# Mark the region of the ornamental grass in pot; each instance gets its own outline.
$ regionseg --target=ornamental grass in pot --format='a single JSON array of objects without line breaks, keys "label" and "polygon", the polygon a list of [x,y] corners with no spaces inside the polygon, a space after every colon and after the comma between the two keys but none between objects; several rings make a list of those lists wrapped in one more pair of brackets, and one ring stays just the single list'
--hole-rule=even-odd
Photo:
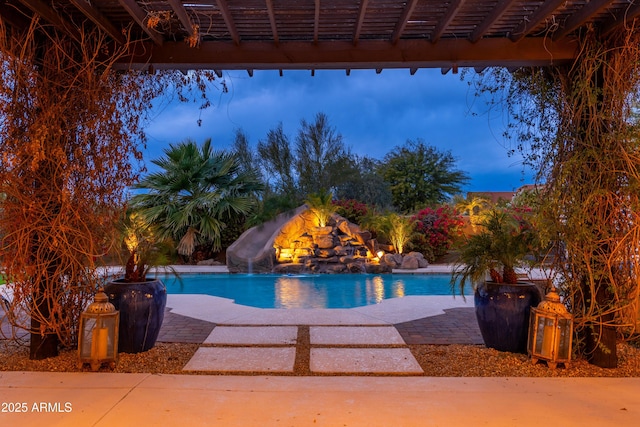
[{"label": "ornamental grass in pot", "polygon": [[149,270],[155,267],[168,265],[170,259],[168,255],[172,247],[169,242],[159,240],[152,226],[136,213],[128,213],[122,223],[123,242],[126,247],[126,261],[124,265],[124,276],[108,282],[104,289],[110,301],[120,312],[119,351],[127,353],[136,353],[146,351],[152,348],[155,344],[163,321],[167,295],[165,284],[158,278],[148,277]]},{"label": "ornamental grass in pot", "polygon": [[503,351],[526,353],[526,346],[530,308],[537,305],[543,299],[539,288],[533,283],[519,281],[516,271],[516,267],[534,263],[539,246],[538,236],[530,220],[530,212],[526,209],[504,208],[492,208],[481,223],[481,231],[466,238],[460,248],[460,257],[453,269],[451,283],[455,292],[456,286],[462,295],[465,286],[470,282],[474,290],[474,302],[477,320],[484,342],[488,347]]}]

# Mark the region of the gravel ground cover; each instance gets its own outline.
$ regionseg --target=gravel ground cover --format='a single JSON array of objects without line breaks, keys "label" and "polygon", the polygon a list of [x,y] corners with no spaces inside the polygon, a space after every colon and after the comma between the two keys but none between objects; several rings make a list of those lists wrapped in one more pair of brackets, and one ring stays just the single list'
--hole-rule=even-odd
[{"label": "gravel ground cover", "polygon": [[[561,366],[554,370],[548,368],[545,363],[531,364],[526,355],[501,352],[481,346],[469,345],[413,345],[409,347],[425,372],[424,376],[472,377],[640,377],[640,348],[629,344],[618,344],[619,367],[615,369],[605,369],[594,366],[583,360],[574,360],[567,369]],[[131,354],[120,354],[118,363],[114,371],[104,365],[100,370],[104,372],[181,374],[183,366],[187,363],[198,348],[198,344],[168,343],[158,343],[155,347],[145,353]],[[78,369],[75,349],[63,350],[58,357],[38,361],[30,360],[28,348],[3,339],[0,343],[0,371],[33,371],[74,372],[89,371],[89,365]],[[297,358],[293,375],[313,375],[308,369],[308,361],[309,347],[299,345],[297,349]]]}]

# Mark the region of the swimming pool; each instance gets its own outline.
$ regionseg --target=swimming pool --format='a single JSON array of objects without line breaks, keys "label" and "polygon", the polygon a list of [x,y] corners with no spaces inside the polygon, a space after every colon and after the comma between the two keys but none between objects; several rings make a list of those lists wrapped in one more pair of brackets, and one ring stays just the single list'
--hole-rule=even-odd
[{"label": "swimming pool", "polygon": [[[389,274],[381,275],[358,274],[314,275],[228,274],[180,274],[181,282],[175,278],[161,276],[169,294],[205,294],[232,299],[238,304],[262,308],[350,308],[376,304],[385,299],[402,297],[410,295],[452,295],[449,274],[400,275]],[[466,289],[465,294],[470,295],[471,291]]]}]

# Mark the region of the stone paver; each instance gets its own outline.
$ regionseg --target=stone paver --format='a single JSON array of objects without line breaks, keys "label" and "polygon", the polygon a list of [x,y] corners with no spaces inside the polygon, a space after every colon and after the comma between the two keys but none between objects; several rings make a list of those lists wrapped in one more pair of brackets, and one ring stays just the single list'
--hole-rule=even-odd
[{"label": "stone paver", "polygon": [[350,326],[312,326],[310,329],[310,341],[312,345],[405,345],[403,338],[393,326],[374,326],[370,327]]},{"label": "stone paver", "polygon": [[387,373],[417,374],[424,373],[409,349],[405,348],[312,348],[310,358],[310,372],[323,373]]},{"label": "stone paver", "polygon": [[475,316],[475,312],[474,308],[452,308],[450,309],[445,309],[445,314],[434,316],[394,325],[401,335],[407,344],[434,344],[438,345],[459,344],[483,344],[483,340]]},{"label": "stone paver", "polygon": [[214,323],[194,318],[173,313],[168,308],[165,310],[163,323],[158,338],[158,342],[202,343],[208,337],[215,325]]},{"label": "stone paver", "polygon": [[265,347],[200,347],[189,362],[183,368],[184,371],[205,371],[228,372],[293,372],[295,357],[295,347],[279,347],[275,348]]},{"label": "stone paver", "polygon": [[217,326],[204,341],[204,344],[234,344],[257,345],[269,344],[286,345],[295,344],[297,339],[297,327],[293,326]]}]

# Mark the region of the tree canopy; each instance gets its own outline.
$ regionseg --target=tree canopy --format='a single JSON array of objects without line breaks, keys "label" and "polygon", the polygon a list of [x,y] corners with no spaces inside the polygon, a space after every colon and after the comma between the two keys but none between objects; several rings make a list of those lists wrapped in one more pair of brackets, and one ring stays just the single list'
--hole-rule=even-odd
[{"label": "tree canopy", "polygon": [[384,180],[389,183],[394,206],[404,212],[416,211],[424,207],[438,204],[447,201],[455,194],[461,192],[461,186],[468,181],[468,176],[463,172],[455,169],[455,160],[450,152],[440,152],[435,147],[427,145],[421,138],[417,140],[409,140],[402,146],[395,148],[385,156],[381,169]]}]

